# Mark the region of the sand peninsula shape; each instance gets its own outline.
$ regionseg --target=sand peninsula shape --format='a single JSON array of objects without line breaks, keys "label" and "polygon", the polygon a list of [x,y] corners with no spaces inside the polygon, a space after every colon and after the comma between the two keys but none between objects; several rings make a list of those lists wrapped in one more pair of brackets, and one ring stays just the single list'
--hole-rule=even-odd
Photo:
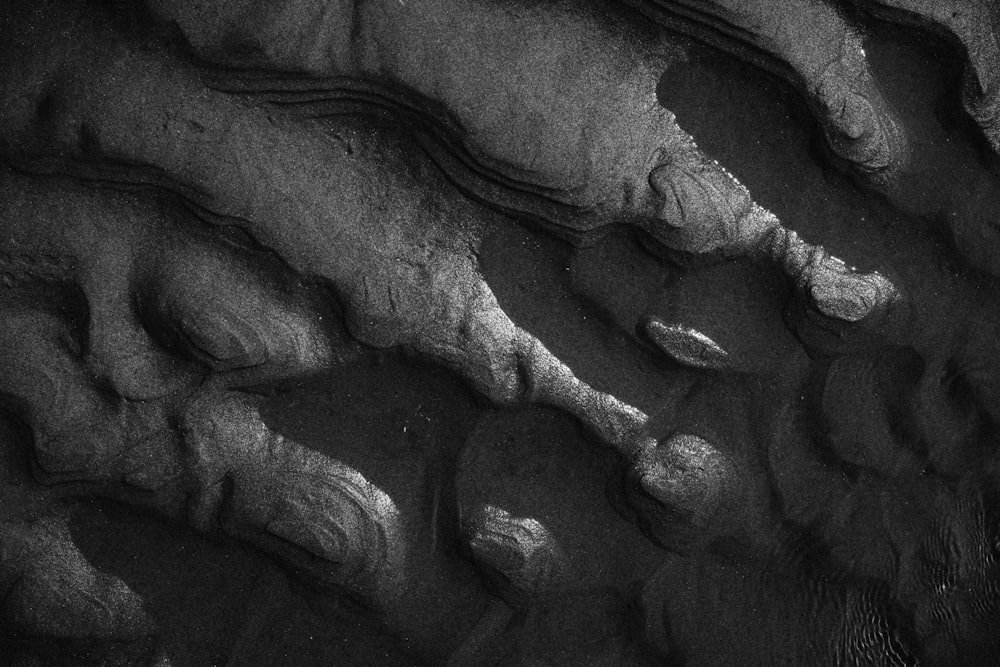
[{"label": "sand peninsula shape", "polygon": [[60,649],[82,649],[93,658],[109,664],[143,665],[163,659],[162,649],[157,645],[155,625],[147,614],[142,598],[121,579],[96,569],[75,544],[69,528],[69,511],[54,503],[38,516],[20,519],[6,518],[0,522],[0,616],[4,623],[0,636],[0,647],[6,634],[18,637],[26,635],[32,639],[19,651],[27,659],[61,660]]},{"label": "sand peninsula shape", "polygon": [[[62,276],[62,287],[95,270],[105,258],[100,249],[120,246],[124,235],[140,269],[111,284],[144,302],[143,308],[103,313],[116,318],[123,332],[150,326],[166,344],[184,319],[197,319],[201,335],[197,348],[184,336],[171,349],[197,366],[211,365],[230,355],[207,355],[206,350],[247,350],[247,345],[233,345],[229,308],[211,308],[222,292],[237,298],[247,319],[237,331],[243,340],[266,341],[255,349],[280,352],[268,358],[250,354],[255,365],[220,363],[207,382],[198,372],[189,375],[199,390],[187,385],[157,399],[118,402],[87,369],[86,345],[71,346],[73,323],[57,308],[55,295],[40,295],[31,282],[5,292],[3,324],[11,333],[0,337],[0,355],[8,361],[0,386],[5,397],[16,399],[35,434],[35,456],[46,463],[40,482],[74,481],[77,495],[113,498],[192,525],[203,533],[234,536],[262,548],[290,568],[347,591],[392,614],[399,610],[400,577],[408,574],[399,520],[391,499],[352,468],[311,451],[267,428],[248,396],[223,389],[312,374],[336,362],[342,352],[300,307],[309,300],[266,268],[260,256],[250,260],[224,239],[191,229],[183,208],[173,209],[147,195],[90,187],[65,177],[36,178],[5,172],[0,185],[10,205],[0,217],[6,237],[25,254],[58,244],[74,269]],[[560,554],[543,549],[529,555],[523,578],[509,572],[527,596],[545,595],[557,583]],[[55,429],[65,447],[53,449],[44,436]],[[82,299],[94,296],[92,280],[82,280]],[[38,384],[40,369],[51,382]],[[70,212],[71,222],[60,218],[60,211]],[[101,284],[99,298],[110,288]]]},{"label": "sand peninsula shape", "polygon": [[[514,324],[500,307],[477,267],[476,248],[480,231],[485,224],[504,224],[499,216],[460,197],[402,136],[354,117],[341,119],[341,135],[350,137],[356,148],[351,152],[318,128],[246,105],[228,95],[209,91],[181,62],[140,49],[105,25],[96,11],[81,18],[64,38],[57,37],[37,7],[20,21],[6,16],[4,26],[25,39],[48,39],[59,64],[34,61],[16,46],[5,70],[5,88],[19,91],[4,108],[8,124],[0,148],[23,169],[135,186],[165,187],[201,211],[203,219],[240,227],[303,275],[327,282],[340,298],[350,333],[361,342],[377,347],[401,346],[430,357],[459,372],[475,388],[499,404],[534,400],[566,409],[615,448],[623,449],[645,417],[641,412],[581,382],[534,337]],[[34,132],[38,99],[31,96],[24,75],[37,78],[33,95],[56,99],[61,112],[49,118],[52,132]],[[73,84],[61,68],[77,68],[81,75]]]},{"label": "sand peninsula shape", "polygon": [[[144,145],[129,152],[113,126],[134,120],[124,112],[97,123],[85,112],[85,124],[65,144],[46,136],[37,145],[66,146],[79,139],[81,148],[74,160],[45,162],[54,155],[17,149],[8,154],[23,168],[46,172],[46,178],[11,177],[9,193],[32,192],[33,199],[10,198],[5,233],[15,229],[19,248],[0,261],[11,270],[3,291],[0,348],[7,369],[22,364],[15,374],[0,376],[4,397],[20,399],[20,415],[35,429],[58,433],[75,418],[95,417],[77,429],[81,434],[63,444],[49,443],[40,481],[97,480],[103,485],[99,492],[197,524],[212,534],[236,535],[276,554],[286,569],[314,568],[314,578],[391,608],[392,596],[380,597],[380,586],[396,591],[397,553],[388,547],[395,525],[392,498],[356,468],[285,438],[265,425],[247,386],[328,369],[341,352],[312,316],[325,310],[286,264],[287,282],[264,270],[266,253],[224,243],[225,232],[257,225],[217,211],[237,208],[237,190],[254,197],[249,175],[228,191],[216,181],[198,191],[210,168],[163,156],[169,150],[150,127],[138,133]],[[896,506],[886,524],[900,529],[897,553],[919,551],[907,573],[916,593],[899,584],[897,573],[857,576],[859,568],[841,542],[855,529],[853,513],[873,505],[865,497],[830,510],[830,522],[845,526],[842,534],[794,513],[825,547],[847,556],[819,575],[797,571],[816,551],[784,550],[749,555],[750,564],[738,560],[746,553],[730,535],[712,545],[738,561],[681,559],[665,552],[664,569],[678,572],[680,584],[643,598],[659,611],[657,644],[665,654],[693,654],[708,662],[725,662],[727,631],[734,634],[741,659],[766,665],[783,655],[808,665],[831,655],[844,662],[911,662],[909,639],[897,631],[911,624],[921,640],[955,642],[955,664],[970,627],[988,623],[996,608],[996,539],[990,497],[972,483],[936,496],[923,493],[935,471],[921,468],[892,480],[855,475],[878,493],[890,482],[913,490],[906,503],[927,495],[933,534],[908,531],[925,517]],[[694,435],[684,427],[634,454],[641,489],[697,528],[723,515],[718,501],[734,506],[732,488],[719,480],[758,480],[760,469],[734,465],[730,439]],[[512,632],[500,638],[517,649],[503,655],[515,663],[527,656],[551,658],[570,648],[574,664],[629,664],[617,653],[594,654],[595,643],[636,641],[628,604],[588,591],[507,613],[499,601],[498,626],[514,619]],[[751,245],[757,253],[785,257],[802,294],[843,322],[865,322],[895,288],[869,278],[856,286],[851,270],[790,236],[765,225]],[[694,179],[687,174],[663,178],[683,221],[710,215],[728,221],[743,204],[725,199],[715,173]],[[412,148],[395,152],[387,126],[348,121],[326,126],[338,149],[352,156],[378,146],[390,162]],[[160,129],[197,145],[192,136],[214,129],[201,118],[166,115],[168,123]],[[398,214],[385,201],[409,188],[392,189],[368,200],[374,213],[360,218],[376,230],[380,214]],[[134,160],[135,181],[122,182],[120,171],[97,162],[110,145],[113,159]],[[142,107],[148,100],[114,94],[126,67],[103,79],[113,102]],[[441,262],[475,260],[478,236],[448,230],[469,247]],[[956,398],[966,416],[977,398],[951,375],[936,384],[954,383]],[[766,477],[771,484],[799,478],[814,487],[817,480],[792,467]],[[102,268],[102,245],[116,246],[112,255],[139,259]],[[475,222],[505,224],[512,220],[469,207]],[[718,237],[694,234],[679,237],[700,248],[714,247]],[[412,190],[440,185],[431,171],[417,173]],[[718,414],[738,411],[747,394],[731,393]],[[115,222],[144,231],[133,241],[116,238]],[[53,98],[38,104],[39,116],[52,121],[51,111],[66,102]],[[342,286],[315,272],[300,280],[329,289]],[[230,291],[243,307],[236,312],[212,290]],[[240,167],[256,167],[261,152],[245,151]],[[134,194],[138,214],[133,220],[119,212]],[[125,434],[104,438],[99,429],[124,424]],[[153,192],[116,193],[114,188],[152,185]],[[118,476],[140,489],[110,490]],[[558,369],[561,390],[579,389]],[[973,464],[994,476],[990,460],[976,458]],[[748,618],[760,629],[750,642],[745,631]],[[449,207],[430,193],[419,203]],[[725,381],[724,373],[699,374],[701,380]],[[851,475],[834,474],[819,478],[840,484]],[[16,94],[4,98],[5,113],[21,99]],[[43,388],[29,386],[31,375],[46,378]],[[801,436],[792,451],[811,453]],[[179,421],[184,424],[181,439],[169,431]],[[74,173],[76,178],[52,178],[59,169]],[[517,523],[531,535],[538,533],[536,524]],[[314,166],[318,161],[285,162],[293,167]],[[153,82],[186,80],[183,72]],[[761,437],[756,422],[741,430]],[[215,226],[197,224],[190,209]],[[583,412],[578,397],[563,402]],[[466,377],[483,377],[473,370],[461,365]],[[98,188],[81,188],[76,179],[85,179]],[[48,604],[43,597],[29,602],[41,609]],[[154,160],[141,159],[145,148],[154,151]],[[185,357],[184,362],[171,367],[171,356]],[[95,40],[93,50],[102,53],[107,46]],[[299,254],[294,268],[309,265]],[[685,598],[691,589],[709,594]],[[173,149],[187,157],[188,145]],[[767,461],[779,468],[781,455]],[[77,413],[62,406],[83,405]],[[267,119],[278,126],[288,119]],[[187,513],[194,496],[194,517]],[[63,206],[67,216],[53,216]]]},{"label": "sand peninsula shape", "polygon": [[[387,626],[411,637],[427,629],[406,625],[405,607],[399,600],[401,579],[427,573],[407,561],[404,526],[392,499],[353,467],[314,451],[269,429],[257,411],[256,387],[317,374],[357,354],[357,345],[338,336],[335,328],[317,325],[334,319],[297,276],[262,250],[235,245],[225,235],[208,233],[174,198],[87,185],[66,177],[35,178],[4,171],[0,183],[7,205],[0,213],[0,227],[11,246],[26,258],[45,249],[60,248],[72,269],[51,284],[26,281],[1,291],[0,354],[6,372],[0,375],[0,396],[35,437],[27,446],[38,484],[28,488],[44,497],[68,488],[76,499],[106,498],[154,513],[211,535],[236,537],[267,552],[315,585],[347,592],[388,615]],[[92,372],[86,337],[87,305],[113,288],[126,292],[113,303],[142,303],[141,307],[102,312],[119,323],[103,330],[155,330],[160,352],[179,359],[177,377],[189,379],[165,395],[139,401],[123,400],[110,381]],[[138,267],[101,286],[84,276],[102,274],[106,248],[119,248],[122,261]],[[231,309],[238,305],[243,318],[236,334],[255,345],[234,344]],[[198,320],[198,345],[180,333],[183,319]],[[62,307],[61,289],[82,300],[76,309]],[[24,628],[29,637],[42,636],[44,627]],[[214,307],[226,293],[228,308]],[[112,641],[94,638],[103,648]],[[436,634],[427,643],[443,642]]]},{"label": "sand peninsula shape", "polygon": [[[212,87],[272,102],[279,109],[312,118],[333,118],[354,107],[402,113],[430,137],[421,144],[452,179],[476,197],[507,212],[545,223],[547,228],[578,243],[593,243],[610,225],[629,224],[643,230],[668,250],[698,255],[745,256],[772,263],[809,282],[812,272],[794,264],[801,241],[783,245],[766,242],[774,227],[789,235],[776,218],[753,203],[750,194],[727,170],[702,152],[655,96],[660,73],[681,59],[679,49],[664,33],[633,16],[610,18],[606,6],[596,2],[559,3],[558,8],[527,3],[507,8],[486,3],[410,5],[390,1],[365,5],[347,20],[340,5],[315,20],[299,0],[270,5],[253,0],[211,9],[183,0],[162,0],[149,3],[155,14],[178,25],[199,57],[232,68],[207,74]],[[886,133],[858,124],[882,122],[850,97],[836,100],[839,121],[869,153]],[[831,288],[819,287],[819,311],[835,318],[843,311],[824,305]],[[841,274],[836,282],[870,282],[868,275]],[[884,167],[877,157],[867,157],[866,168],[875,173]],[[461,26],[462,40],[449,39],[450,26]],[[847,85],[833,75],[827,89]],[[846,49],[861,48],[854,37]]]},{"label": "sand peninsula shape", "polygon": [[[238,393],[205,393],[185,406],[181,430],[184,449],[188,455],[186,471],[195,482],[188,506],[188,521],[206,533],[217,529],[253,542],[325,580],[338,583],[386,608],[402,593],[400,582],[405,573],[406,557],[399,512],[391,498],[352,467],[308,449],[268,428],[254,406],[254,401]],[[312,558],[296,557],[295,549],[305,550]],[[273,543],[273,538],[290,546],[291,551]]]},{"label": "sand peninsula shape", "polygon": [[[311,143],[315,135],[297,125],[204,90],[179,67],[171,77],[155,77],[162,70],[140,58],[145,67],[112,67],[98,100],[70,95],[68,101],[85,120],[87,142],[77,145],[81,132],[56,131],[38,138],[40,146],[23,145],[26,138],[13,129],[4,146],[21,167],[50,173],[64,171],[80,178],[129,185],[164,186],[196,208],[204,219],[244,228],[304,274],[328,280],[340,296],[347,292],[346,315],[352,333],[371,345],[402,345],[438,358],[459,371],[490,398],[502,404],[531,397],[569,410],[614,447],[627,452],[643,414],[582,384],[538,342],[509,322],[475,268],[476,221],[504,221],[473,205],[427,192],[426,181],[435,178],[430,170],[410,179],[404,167],[417,170],[386,138],[388,132],[373,133],[362,123],[343,122],[340,135],[349,137],[354,149],[346,152],[341,143]],[[396,210],[388,198],[371,197],[358,212],[353,192],[330,193],[330,182],[345,183],[329,177],[331,165],[343,168],[349,183],[382,184],[395,195],[415,197]],[[164,139],[157,112],[129,83],[143,90],[161,90],[173,100],[187,99],[192,117],[171,117],[170,136]],[[433,297],[459,300],[457,312],[470,317],[470,322],[436,321],[456,311],[424,308],[426,295],[410,298],[411,277],[423,271],[429,272]],[[300,534],[317,550],[326,551],[333,530],[311,525],[300,511],[292,525],[274,524],[282,535]],[[381,248],[410,252],[401,277],[379,294],[380,283],[364,281],[372,266],[400,270],[399,256],[380,256]],[[430,208],[435,213],[459,211],[461,224],[439,229],[448,216],[414,222],[418,232],[407,226],[407,215]],[[93,44],[95,62],[81,64],[89,74],[101,73],[112,39]],[[792,243],[787,233],[766,225],[764,238],[784,240],[779,249],[793,248],[808,260],[810,247]],[[104,159],[136,163],[141,168],[110,169],[82,160],[96,147]],[[78,151],[76,161],[46,161],[44,147],[54,145]],[[347,252],[349,266],[341,266],[322,249],[335,245],[359,250],[357,258]],[[229,356],[203,341],[205,326],[200,326],[201,335],[185,338],[215,359]],[[127,118],[104,105],[112,101],[132,100]],[[261,146],[272,148],[288,161],[270,164]],[[698,247],[714,246],[715,236],[695,236]],[[455,335],[471,329],[489,333],[453,341]],[[275,200],[268,196],[272,188],[298,196]],[[693,197],[704,197],[705,187],[682,188]],[[123,136],[115,131],[119,123],[130,125],[134,134]],[[214,114],[229,120],[223,129],[211,125]],[[754,207],[752,221],[772,220]],[[358,160],[372,180],[356,175]],[[326,176],[301,183],[301,174]],[[131,83],[122,71],[134,74],[139,81]],[[498,347],[478,348],[467,349],[485,342]],[[186,144],[192,155],[177,155]],[[345,218],[330,220],[331,211]],[[386,172],[396,180],[385,183]],[[800,255],[785,254],[794,262]]]},{"label": "sand peninsula shape", "polygon": [[962,92],[964,108],[980,127],[994,152],[1000,153],[1000,7],[990,0],[852,0],[853,4],[891,21],[924,29],[944,36],[960,47],[966,60],[966,68]]},{"label": "sand peninsula shape", "polygon": [[[75,271],[63,280],[79,279],[83,314],[111,290],[121,290],[112,303],[147,301],[144,314],[160,333],[197,322],[199,349],[186,349],[192,365],[208,356],[219,365],[211,382],[192,372],[190,383],[154,400],[120,401],[108,396],[99,376],[91,371],[93,351],[102,347],[85,334],[74,348],[72,325],[47,295],[10,289],[3,295],[4,317],[0,326],[0,356],[5,362],[0,388],[34,432],[33,454],[45,482],[73,480],[94,485],[132,485],[150,493],[139,502],[175,518],[187,519],[203,532],[218,531],[221,512],[239,528],[250,523],[329,562],[329,578],[364,591],[379,584],[378,595],[394,588],[378,579],[401,574],[397,520],[391,500],[348,467],[307,450],[267,430],[257,413],[235,400],[211,402],[198,396],[212,396],[228,385],[245,386],[318,372],[333,365],[336,339],[317,324],[316,311],[306,309],[306,299],[272,275],[251,271],[245,259],[224,243],[194,236],[186,239],[167,223],[168,212],[157,208],[155,200],[85,187],[67,179],[39,181],[7,173],[0,182],[7,204],[0,219],[6,238],[25,252],[49,246],[63,234],[61,249],[71,256]],[[89,313],[89,329],[123,332],[144,330],[135,307]],[[109,283],[101,270],[106,247],[118,248],[123,262],[142,260],[140,270],[130,271]],[[236,307],[245,317],[234,333],[231,310]],[[60,219],[59,212],[70,202],[73,222]],[[93,318],[110,317],[114,326],[96,326]],[[137,377],[132,379],[156,384],[155,376]],[[123,237],[131,240],[131,256],[123,248]],[[214,307],[224,293],[227,308]],[[103,367],[113,379],[118,369]],[[227,489],[230,495],[224,499],[215,496]]]},{"label": "sand peninsula shape", "polygon": [[[142,407],[166,403],[200,385],[211,368],[216,386],[251,386],[320,372],[335,363],[336,331],[310,300],[311,294],[260,256],[248,259],[228,244],[185,232],[184,214],[151,197],[85,187],[69,178],[36,179],[6,171],[0,172],[0,189],[5,205],[0,212],[0,227],[9,246],[23,257],[35,257],[57,247],[67,268],[58,280],[6,288],[2,293],[5,315],[0,326],[0,349],[8,372],[0,376],[0,383],[34,433],[37,462],[50,474],[79,474],[90,481],[120,472],[124,445],[115,431],[124,420],[128,427],[153,437],[156,415],[142,413]],[[236,335],[254,344],[252,358],[220,361],[224,349],[242,351],[251,345],[233,342]],[[126,400],[114,407],[101,397],[100,384]],[[235,310],[244,317],[234,335],[231,315]],[[183,329],[197,326],[199,347]],[[169,479],[169,470],[162,470],[159,479]]]},{"label": "sand peninsula shape", "polygon": [[822,0],[794,0],[777,3],[765,0],[626,0],[630,4],[670,28],[685,32],[702,41],[773,72],[790,82],[803,96],[816,117],[834,154],[845,161],[857,175],[877,186],[895,179],[906,168],[909,154],[905,133],[894,112],[881,92],[868,64],[861,36],[832,5]]},{"label": "sand peninsula shape", "polygon": [[[352,4],[292,0],[270,3],[248,0],[212,8],[184,0],[151,0],[147,4],[155,15],[178,26],[199,58],[227,67],[211,76],[211,84],[223,89],[263,94],[287,110],[314,115],[336,113],[338,100],[411,113],[437,140],[427,145],[458,181],[499,206],[530,213],[582,235],[610,222],[655,221],[658,213],[648,180],[659,147],[674,155],[695,151],[690,138],[677,127],[672,114],[656,103],[655,87],[662,71],[682,57],[678,48],[638,16],[611,16],[612,6],[593,1],[519,2],[507,6],[476,0],[464,4],[437,0],[417,5],[386,1]],[[459,153],[449,158],[446,148]]]}]

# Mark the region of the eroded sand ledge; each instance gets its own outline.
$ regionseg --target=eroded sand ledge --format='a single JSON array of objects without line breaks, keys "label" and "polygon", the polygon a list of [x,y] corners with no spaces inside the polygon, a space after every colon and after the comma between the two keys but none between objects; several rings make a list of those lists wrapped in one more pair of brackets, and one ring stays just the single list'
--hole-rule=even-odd
[{"label": "eroded sand ledge", "polygon": [[0,385],[4,461],[0,508],[0,652],[20,664],[697,664],[988,663],[997,653],[998,580],[997,315],[996,10],[971,0],[932,5],[915,0],[795,1],[780,11],[751,0],[407,3],[381,0],[352,6],[313,1],[205,3],[165,0],[134,4],[54,1],[5,7],[0,26]]}]

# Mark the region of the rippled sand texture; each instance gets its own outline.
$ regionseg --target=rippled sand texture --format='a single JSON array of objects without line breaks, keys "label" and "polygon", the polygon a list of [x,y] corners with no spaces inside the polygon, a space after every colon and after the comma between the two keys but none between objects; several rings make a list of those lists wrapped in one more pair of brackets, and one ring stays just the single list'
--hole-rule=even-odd
[{"label": "rippled sand texture", "polygon": [[51,0],[4,4],[0,27],[0,652],[10,665],[325,665],[994,664],[1000,657],[998,572],[1000,341],[997,10],[989,2],[680,0],[460,0],[121,2]]}]

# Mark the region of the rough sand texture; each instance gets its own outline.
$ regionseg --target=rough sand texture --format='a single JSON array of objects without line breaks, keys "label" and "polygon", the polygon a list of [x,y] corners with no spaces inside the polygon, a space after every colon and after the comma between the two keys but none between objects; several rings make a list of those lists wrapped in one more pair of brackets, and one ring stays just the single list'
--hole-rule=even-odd
[{"label": "rough sand texture", "polygon": [[1000,247],[996,136],[996,14],[985,2],[896,0],[763,2],[752,0],[395,1],[258,0],[10,3],[0,12],[0,665],[445,665],[994,664],[1000,657],[1000,433]]}]

